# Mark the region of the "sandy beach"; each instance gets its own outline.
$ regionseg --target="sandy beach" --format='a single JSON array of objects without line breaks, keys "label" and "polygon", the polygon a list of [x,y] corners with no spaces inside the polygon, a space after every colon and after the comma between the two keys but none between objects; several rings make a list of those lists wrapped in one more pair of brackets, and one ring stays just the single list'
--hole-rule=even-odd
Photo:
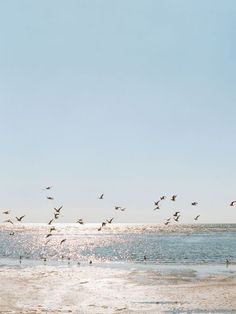
[{"label": "sandy beach", "polygon": [[194,270],[166,271],[161,271],[141,269],[134,267],[130,269],[116,269],[108,267],[92,266],[79,266],[75,265],[59,267],[44,265],[33,267],[29,266],[23,267],[1,267],[0,272],[1,291],[0,296],[0,313],[25,313],[29,314],[44,313],[106,314],[119,313],[223,313],[236,313],[236,280],[235,271],[217,274],[209,274],[205,276],[199,276]]}]

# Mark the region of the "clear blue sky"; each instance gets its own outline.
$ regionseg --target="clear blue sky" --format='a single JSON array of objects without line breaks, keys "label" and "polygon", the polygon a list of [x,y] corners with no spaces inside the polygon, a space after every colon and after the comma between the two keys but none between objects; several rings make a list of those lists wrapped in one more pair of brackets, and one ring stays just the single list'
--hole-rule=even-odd
[{"label": "clear blue sky", "polygon": [[[82,216],[88,222],[95,222],[116,215],[116,222],[161,222],[175,210],[183,210],[183,222],[191,222],[194,215],[200,213],[202,222],[236,222],[236,209],[228,206],[229,201],[236,199],[236,140],[236,81],[236,5],[236,1],[198,0],[165,0],[77,1],[44,0],[38,1],[11,0],[0,2],[0,129],[1,209],[10,208],[13,214],[26,213],[26,222],[47,222],[55,205],[64,204],[62,222],[71,222]],[[167,200],[158,213],[153,211],[153,201],[163,194],[170,195],[175,193],[179,195],[175,205]],[[54,203],[47,201],[42,187],[53,184]],[[112,208],[117,204],[126,207],[126,213],[116,213]],[[198,200],[200,204],[196,209],[189,206],[190,201]],[[96,198],[102,193],[106,193],[103,202]]]}]

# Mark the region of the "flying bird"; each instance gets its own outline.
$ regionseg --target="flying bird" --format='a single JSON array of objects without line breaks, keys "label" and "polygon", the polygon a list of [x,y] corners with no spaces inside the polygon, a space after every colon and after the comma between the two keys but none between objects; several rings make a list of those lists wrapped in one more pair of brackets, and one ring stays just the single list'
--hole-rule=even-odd
[{"label": "flying bird", "polygon": [[198,215],[193,219],[197,221],[200,216],[201,215]]},{"label": "flying bird", "polygon": [[171,222],[169,221],[167,221],[163,224],[167,225]]},{"label": "flying bird", "polygon": [[118,210],[122,208],[119,206],[115,206],[115,210]]},{"label": "flying bird", "polygon": [[230,206],[234,206],[234,205],[236,202],[236,201],[232,201],[230,204]]},{"label": "flying bird", "polygon": [[156,207],[152,210],[156,210],[161,208],[158,206]]},{"label": "flying bird", "polygon": [[14,217],[16,218],[18,222],[22,222],[20,221],[26,216],[24,215],[20,217]]},{"label": "flying bird", "polygon": [[60,211],[63,207],[64,206],[60,206],[58,209],[56,208],[53,209],[58,213],[60,213]]},{"label": "flying bird", "polygon": [[3,211],[3,214],[7,214],[5,215],[10,214],[10,210],[6,210],[8,211]]},{"label": "flying bird", "polygon": [[177,211],[172,215],[175,217],[177,217],[178,216],[180,212],[178,211]]},{"label": "flying bird", "polygon": [[100,227],[96,230],[101,231],[102,229],[102,227]]},{"label": "flying bird", "polygon": [[50,229],[50,233],[53,231],[57,230],[56,229],[53,225]]},{"label": "flying bird", "polygon": [[51,236],[53,235],[50,233],[46,235],[46,239],[47,238]]},{"label": "flying bird", "polygon": [[155,204],[153,205],[158,206],[160,201],[160,200],[153,203]]},{"label": "flying bird", "polygon": [[167,196],[162,196],[161,195],[160,200],[164,200],[166,197]]},{"label": "flying bird", "polygon": [[111,220],[106,220],[110,225],[114,219],[114,218],[109,219]]},{"label": "flying bird", "polygon": [[198,202],[192,202],[191,205],[193,206],[197,206],[198,204]]},{"label": "flying bird", "polygon": [[99,199],[103,199],[104,195],[105,194],[101,194],[101,197],[100,195]]},{"label": "flying bird", "polygon": [[50,200],[54,200],[54,198],[49,196],[47,196],[47,199]]},{"label": "flying bird", "polygon": [[102,227],[106,226],[106,222],[102,222]]},{"label": "flying bird", "polygon": [[178,222],[178,221],[180,217],[180,215],[179,215],[173,219],[177,222]]},{"label": "flying bird", "polygon": [[13,224],[12,220],[10,219],[6,220],[3,222],[8,222],[12,224]]},{"label": "flying bird", "polygon": [[121,208],[121,211],[125,211],[126,208]]},{"label": "flying bird", "polygon": [[15,233],[14,232],[10,232],[9,235],[13,236]]},{"label": "flying bird", "polygon": [[54,213],[54,218],[57,219],[58,219],[59,215],[59,213]]},{"label": "flying bird", "polygon": [[54,219],[51,219],[48,223],[48,225],[51,225]]},{"label": "flying bird", "polygon": [[177,197],[177,195],[173,195],[171,198],[172,201],[175,201]]},{"label": "flying bird", "polygon": [[66,241],[66,239],[62,239],[64,240],[61,240],[60,245]]},{"label": "flying bird", "polygon": [[44,190],[48,190],[52,189],[52,186],[49,186],[44,189]]},{"label": "flying bird", "polygon": [[80,219],[75,223],[84,224],[83,219]]}]

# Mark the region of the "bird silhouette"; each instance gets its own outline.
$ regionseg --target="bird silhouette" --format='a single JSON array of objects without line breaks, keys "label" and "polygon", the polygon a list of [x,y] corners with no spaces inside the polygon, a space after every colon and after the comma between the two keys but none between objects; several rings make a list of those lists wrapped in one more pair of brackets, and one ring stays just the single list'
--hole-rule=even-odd
[{"label": "bird silhouette", "polygon": [[115,206],[115,210],[118,210],[122,208],[119,206]]},{"label": "bird silhouette", "polygon": [[177,197],[177,195],[173,195],[171,198],[172,201],[175,201]]},{"label": "bird silhouette", "polygon": [[54,198],[50,196],[47,196],[47,199],[50,200],[54,200]]},{"label": "bird silhouette", "polygon": [[46,235],[46,239],[47,238],[51,236],[53,235],[50,233]]},{"label": "bird silhouette", "polygon": [[61,239],[60,245],[64,243],[66,240],[67,239],[63,239],[62,241]]},{"label": "bird silhouette", "polygon": [[44,188],[44,190],[48,190],[52,189],[52,186],[47,186],[49,187]]},{"label": "bird silhouette", "polygon": [[180,212],[178,211],[177,211],[172,215],[175,217],[177,217]]},{"label": "bird silhouette", "polygon": [[104,195],[105,194],[101,194],[101,197],[100,195],[99,199],[103,199]]},{"label": "bird silhouette", "polygon": [[54,213],[54,218],[57,219],[58,219],[59,215],[59,213]]},{"label": "bird silhouette", "polygon": [[197,221],[200,216],[201,215],[198,215],[193,219]]},{"label": "bird silhouette", "polygon": [[58,213],[60,213],[60,211],[63,207],[64,206],[60,206],[58,209],[56,208],[53,209]]},{"label": "bird silhouette", "polygon": [[107,223],[111,224],[114,219],[114,218],[109,219],[111,220],[107,220],[106,219]]},{"label": "bird silhouette", "polygon": [[56,228],[54,226],[50,228],[50,234],[51,232],[56,230]]},{"label": "bird silhouette", "polygon": [[3,214],[7,214],[5,215],[10,214],[10,210],[6,210],[8,211],[3,211]]},{"label": "bird silhouette", "polygon": [[158,206],[160,201],[160,200],[156,201],[154,203],[155,206]]},{"label": "bird silhouette", "polygon": [[26,216],[24,215],[20,217],[14,217],[16,218],[18,222],[22,222],[20,221]]},{"label": "bird silhouette", "polygon": [[160,200],[164,200],[166,197],[167,196],[162,196],[161,195]]},{"label": "bird silhouette", "polygon": [[11,219],[7,219],[9,220],[5,220],[4,222],[8,222],[12,224],[13,225],[14,224]]},{"label": "bird silhouette", "polygon": [[80,219],[75,223],[84,224],[83,219]]},{"label": "bird silhouette", "polygon": [[48,225],[51,225],[54,219],[51,219],[48,223]]},{"label": "bird silhouette", "polygon": [[236,202],[236,201],[232,201],[230,204],[230,206],[234,206],[234,205]]},{"label": "bird silhouette", "polygon": [[198,204],[198,202],[192,202],[191,205],[193,206],[197,206]]}]

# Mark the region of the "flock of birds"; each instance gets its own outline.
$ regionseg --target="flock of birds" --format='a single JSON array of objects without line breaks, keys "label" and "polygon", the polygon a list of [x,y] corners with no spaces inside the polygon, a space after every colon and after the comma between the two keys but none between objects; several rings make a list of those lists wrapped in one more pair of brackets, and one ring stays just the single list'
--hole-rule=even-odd
[{"label": "flock of birds", "polygon": [[[61,213],[61,211],[63,207],[63,205],[59,207],[58,208],[54,207],[53,218],[52,217],[48,223],[50,227],[49,231],[46,235],[46,240],[45,245],[49,243],[53,234],[56,230],[55,226],[52,225],[54,221],[58,219]],[[172,217],[167,218],[163,225],[167,225],[171,223],[171,220],[178,222],[181,216],[179,211],[175,211],[172,216]],[[154,202],[154,209],[155,211],[160,209],[160,205],[162,201],[164,201],[167,197],[163,195],[164,196],[161,196],[159,200],[155,201]],[[100,231],[108,224],[112,223],[114,219],[114,217],[110,219],[107,219],[101,223],[101,226],[96,230]],[[127,209],[126,208],[119,206],[115,206],[114,209],[118,211],[119,210],[123,212]],[[14,218],[10,218],[8,219],[3,221],[3,222],[8,223],[14,225]],[[23,215],[19,217],[15,217],[16,222],[22,222],[22,221],[25,216],[26,215]],[[170,199],[172,202],[176,202],[177,195],[172,195]],[[5,215],[10,215],[11,210],[6,210],[1,213]],[[76,222],[77,223],[83,225],[84,223],[83,219],[79,218]],[[42,190],[49,191],[54,187],[50,186],[48,186]],[[51,196],[46,196],[46,197],[49,201],[53,201],[55,199]],[[233,207],[236,203],[236,201],[231,201],[229,205],[229,206]],[[104,199],[104,193],[98,197],[99,201]],[[61,245],[66,242],[66,238],[64,238],[60,241],[60,245]],[[191,206],[197,206],[198,202],[195,201],[191,203]],[[193,218],[196,222],[199,219],[200,215],[198,214],[197,216]],[[14,231],[10,231],[9,235],[14,236]],[[21,255],[20,258],[20,262],[21,264],[22,257]],[[91,265],[93,261],[89,261],[90,266]],[[144,256],[144,260],[146,260],[146,256]],[[228,259],[225,263],[229,263]],[[46,260],[46,258],[44,258],[44,263]],[[62,255],[62,259],[64,258]],[[68,262],[69,264],[69,260],[68,258]]]}]

